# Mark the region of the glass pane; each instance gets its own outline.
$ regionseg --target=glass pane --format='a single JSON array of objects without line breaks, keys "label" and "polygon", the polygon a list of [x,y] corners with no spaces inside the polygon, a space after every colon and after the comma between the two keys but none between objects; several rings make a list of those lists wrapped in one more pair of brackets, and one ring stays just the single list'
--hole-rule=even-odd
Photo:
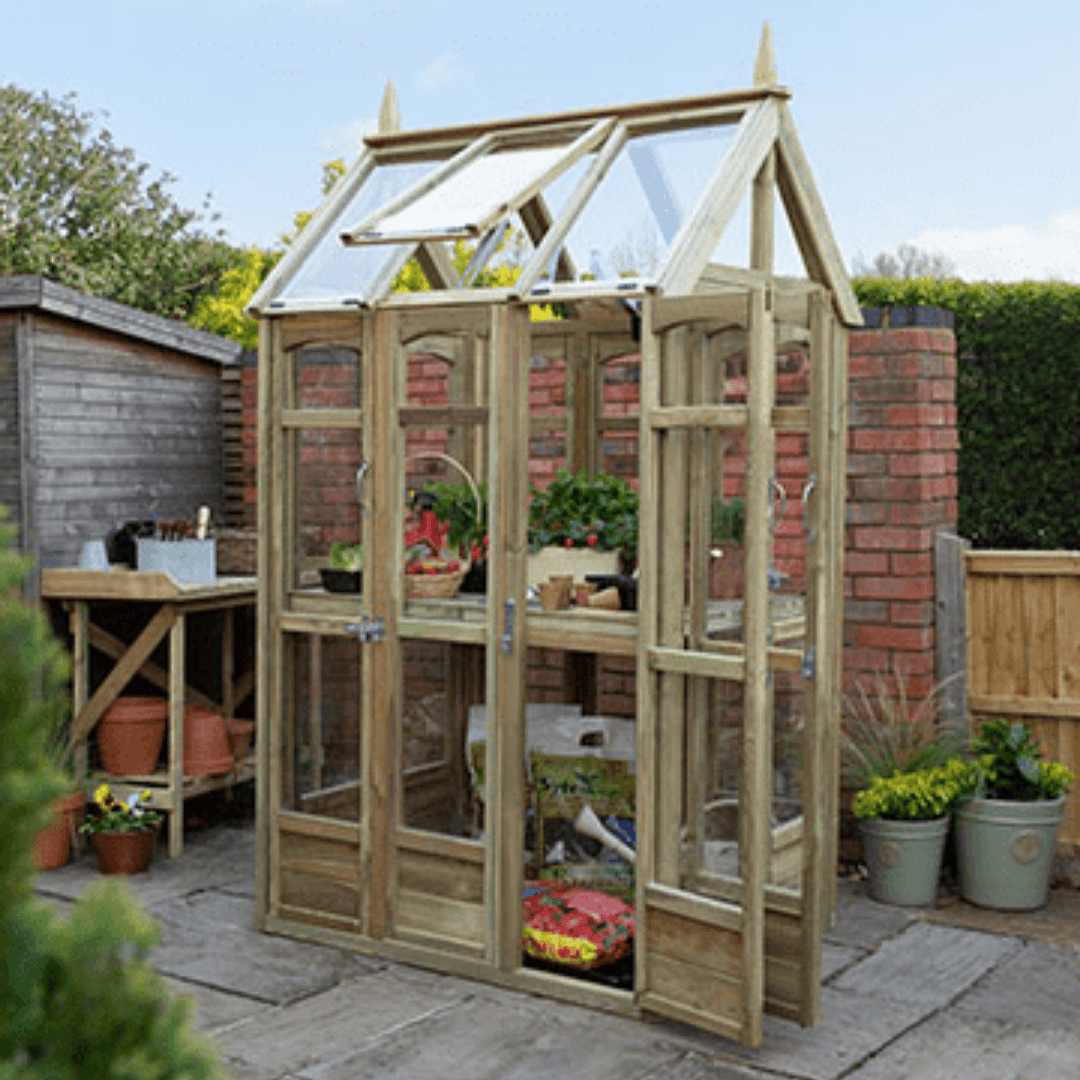
[{"label": "glass pane", "polygon": [[293,399],[296,408],[359,408],[361,404],[360,356],[358,351],[346,348],[306,347],[293,351],[294,384]]},{"label": "glass pane", "polygon": [[320,428],[290,431],[287,437],[293,460],[295,511],[294,557],[285,588],[341,593],[360,593],[363,583],[363,556],[360,507],[357,501],[357,472],[360,462],[360,431],[355,428]]},{"label": "glass pane", "polygon": [[354,639],[342,636],[284,634],[285,690],[283,714],[282,807],[288,810],[351,821],[360,820],[360,735],[361,681],[360,644]]},{"label": "glass pane", "polygon": [[378,166],[352,199],[329,224],[322,238],[280,294],[281,300],[342,302],[346,298],[364,298],[379,272],[395,254],[396,250],[384,247],[345,247],[339,235],[435,168],[437,163],[425,162]]},{"label": "glass pane", "polygon": [[519,193],[566,155],[566,147],[499,151],[476,159],[455,173],[417,200],[381,221],[367,236],[385,238],[416,238],[478,234],[477,226],[503,205],[514,202]]},{"label": "glass pane", "polygon": [[444,834],[476,838],[482,830],[482,782],[487,732],[482,724],[475,731],[469,725],[470,707],[483,704],[485,686],[483,646],[460,645],[417,639],[402,639],[403,706],[402,711],[402,786],[404,801],[403,815],[406,826]]}]

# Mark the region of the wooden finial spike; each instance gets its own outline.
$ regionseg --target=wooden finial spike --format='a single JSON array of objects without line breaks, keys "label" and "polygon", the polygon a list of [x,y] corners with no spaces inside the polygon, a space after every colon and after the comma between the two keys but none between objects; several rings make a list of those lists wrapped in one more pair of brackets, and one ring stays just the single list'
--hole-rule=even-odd
[{"label": "wooden finial spike", "polygon": [[755,60],[753,74],[753,83],[754,87],[765,86],[778,86],[778,79],[769,23],[766,21],[763,26],[758,52]]},{"label": "wooden finial spike", "polygon": [[400,130],[400,115],[396,91],[393,81],[388,79],[386,85],[379,112],[378,121],[378,134],[388,134]]}]

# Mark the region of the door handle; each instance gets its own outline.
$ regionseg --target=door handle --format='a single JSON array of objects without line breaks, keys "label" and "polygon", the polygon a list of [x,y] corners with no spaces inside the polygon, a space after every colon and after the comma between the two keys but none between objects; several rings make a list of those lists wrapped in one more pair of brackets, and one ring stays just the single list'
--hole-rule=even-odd
[{"label": "door handle", "polygon": [[513,654],[515,625],[515,610],[516,606],[514,598],[507,598],[504,603],[504,631],[501,637],[501,650],[504,657],[509,657]]}]

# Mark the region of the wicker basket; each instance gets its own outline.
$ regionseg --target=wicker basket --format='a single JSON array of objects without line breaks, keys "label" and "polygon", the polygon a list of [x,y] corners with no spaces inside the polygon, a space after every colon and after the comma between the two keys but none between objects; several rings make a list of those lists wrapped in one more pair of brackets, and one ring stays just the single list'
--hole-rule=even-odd
[{"label": "wicker basket", "polygon": [[[429,574],[405,575],[405,599],[450,599],[456,595],[469,568],[469,561],[453,560],[460,563],[460,568],[454,572],[441,569],[439,573]],[[428,565],[449,565],[452,560],[440,560],[430,559],[426,561]]]},{"label": "wicker basket", "polygon": [[[423,561],[427,564],[441,567],[439,573],[431,574],[405,575],[405,599],[450,599],[456,596],[464,579],[470,568],[469,559],[440,559],[430,558]],[[456,468],[464,478],[476,501],[478,515],[481,508],[480,496],[474,479],[465,467],[451,456],[441,452],[411,454],[409,461],[419,458],[429,458],[441,460]],[[459,563],[459,569],[455,571],[444,570],[453,562]]]}]

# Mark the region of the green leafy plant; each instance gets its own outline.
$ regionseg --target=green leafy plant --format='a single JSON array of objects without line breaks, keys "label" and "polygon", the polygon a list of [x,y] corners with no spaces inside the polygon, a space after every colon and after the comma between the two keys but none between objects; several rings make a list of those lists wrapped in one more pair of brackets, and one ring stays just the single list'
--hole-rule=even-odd
[{"label": "green leafy plant", "polygon": [[146,805],[153,796],[149,790],[130,794],[126,800],[122,801],[116,799],[107,784],[102,784],[95,790],[94,803],[87,820],[80,828],[81,833],[108,833],[127,832],[145,828],[162,820],[162,814]]},{"label": "green leafy plant", "polygon": [[357,571],[362,569],[364,564],[364,552],[362,544],[350,545],[344,542],[337,542],[331,545],[329,553],[330,568],[345,571]]},{"label": "green leafy plant", "polygon": [[638,494],[625,480],[606,474],[598,474],[591,480],[582,469],[576,476],[561,468],[545,491],[533,486],[528,527],[528,547],[535,552],[545,546],[592,547],[599,550],[619,551],[624,565],[631,565],[636,558],[638,531]]},{"label": "green leafy plant", "polygon": [[728,545],[739,546],[744,542],[745,532],[745,507],[742,498],[736,497],[726,502],[720,499],[714,501],[711,508],[710,535],[711,542],[715,545]]},{"label": "green leafy plant", "polygon": [[845,695],[841,735],[841,756],[846,782],[858,787],[867,787],[873,779],[940,766],[963,749],[964,737],[944,727],[940,714],[940,698],[944,689],[955,677],[945,680],[915,707],[911,707],[903,677],[897,674],[895,692],[891,691],[881,676],[876,679],[876,693],[872,696],[858,680],[854,696]]},{"label": "green leafy plant", "polygon": [[855,816],[862,819],[907,820],[925,821],[938,819],[950,813],[961,798],[970,793],[975,782],[975,765],[958,758],[953,758],[941,766],[904,773],[899,771],[888,777],[877,776],[872,779],[868,788],[858,793],[853,800],[852,809]]},{"label": "green leafy plant", "polygon": [[1034,801],[1055,799],[1066,791],[1074,778],[1072,773],[1059,762],[1040,762],[1041,749],[1025,724],[998,718],[983,724],[978,735],[971,740],[971,749],[977,756],[978,783],[973,793],[978,797],[1015,801]]},{"label": "green leafy plant", "polygon": [[424,492],[433,498],[432,509],[440,521],[448,526],[447,541],[451,549],[464,556],[469,556],[473,562],[481,561],[485,553],[484,542],[488,527],[488,489],[486,480],[476,485],[480,498],[480,507],[468,483],[431,482],[425,485]]}]

